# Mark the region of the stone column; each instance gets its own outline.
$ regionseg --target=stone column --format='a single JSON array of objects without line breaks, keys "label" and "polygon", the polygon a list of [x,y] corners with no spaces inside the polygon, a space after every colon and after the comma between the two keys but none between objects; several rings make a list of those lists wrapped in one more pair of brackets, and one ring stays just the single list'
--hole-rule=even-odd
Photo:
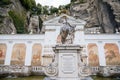
[{"label": "stone column", "polygon": [[99,62],[100,66],[106,66],[106,62],[104,50],[104,43],[103,45],[102,41],[99,41],[97,44],[98,48],[98,52]]},{"label": "stone column", "polygon": [[25,62],[25,66],[30,66],[31,65],[32,53],[32,47],[33,45],[31,41],[28,41],[26,44],[26,51]]},{"label": "stone column", "polygon": [[4,64],[6,65],[10,65],[11,58],[12,54],[13,45],[14,45],[12,41],[9,41],[7,44],[7,49],[6,53],[5,62]]}]

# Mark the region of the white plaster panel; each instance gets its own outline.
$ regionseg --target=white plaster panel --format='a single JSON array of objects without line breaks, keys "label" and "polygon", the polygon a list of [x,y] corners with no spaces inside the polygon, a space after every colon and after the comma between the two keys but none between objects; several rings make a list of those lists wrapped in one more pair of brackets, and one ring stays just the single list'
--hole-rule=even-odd
[{"label": "white plaster panel", "polygon": [[[77,54],[76,53],[70,53],[68,54],[68,53],[61,53],[59,54],[59,75],[58,75],[59,77],[78,77],[78,74],[77,73],[78,73],[78,70],[77,69],[78,69],[77,63],[78,61],[77,61]],[[70,59],[71,56],[72,59],[68,61],[68,64],[66,59]],[[74,63],[72,65],[71,62],[73,62],[74,61]],[[71,64],[71,67],[68,67]],[[69,69],[65,68],[68,67]],[[70,69],[70,68],[72,68]],[[63,63],[62,62],[63,62]]]}]

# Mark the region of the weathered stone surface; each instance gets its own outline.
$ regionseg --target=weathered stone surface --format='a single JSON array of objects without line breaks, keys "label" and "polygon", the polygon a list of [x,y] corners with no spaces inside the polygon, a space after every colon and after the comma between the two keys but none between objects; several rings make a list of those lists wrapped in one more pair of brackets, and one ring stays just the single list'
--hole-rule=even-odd
[{"label": "weathered stone surface", "polygon": [[28,29],[26,31],[30,32],[33,31],[33,33],[39,33],[40,29],[39,28],[40,25],[41,27],[41,23],[39,26],[39,19],[40,20],[38,16],[37,17],[35,16],[31,16],[31,13],[24,8],[20,1],[21,0],[9,0],[12,2],[10,4],[6,5],[2,4],[1,6],[0,4],[0,34],[16,34],[18,32],[16,27],[13,21],[14,21],[9,14],[9,10],[10,11],[14,12],[14,16],[13,14],[14,18],[16,13],[17,14],[21,16],[20,17],[24,18],[24,24],[23,22],[25,29]]},{"label": "weathered stone surface", "polygon": [[7,17],[3,19],[3,23],[1,24],[0,25],[0,34],[15,34],[16,33],[16,29],[11,18]]},{"label": "weathered stone surface", "polygon": [[[14,11],[20,13],[21,15],[23,11],[25,11],[21,4],[19,0],[10,0],[11,2],[11,4],[7,5],[0,6],[0,34],[16,34],[16,29],[13,22],[12,17],[11,19],[8,13],[10,11]],[[3,6],[4,6],[4,7],[3,8]]]},{"label": "weathered stone surface", "polygon": [[29,29],[30,34],[37,33],[41,32],[40,31],[39,26],[39,16],[35,15],[37,16],[32,16],[30,19],[29,26],[28,31]]},{"label": "weathered stone surface", "polygon": [[27,66],[13,65],[10,66],[0,65],[0,78],[3,77],[1,78],[5,77],[10,78],[14,78],[24,76],[37,75],[45,75],[43,69],[43,67],[41,66]]},{"label": "weathered stone surface", "polygon": [[101,32],[104,33],[115,33],[116,31],[120,31],[120,7],[119,9],[120,5],[120,1],[118,0],[108,0],[110,1],[106,0],[88,0],[84,3],[78,4],[74,3],[71,7],[71,12],[72,14],[70,15],[73,15],[79,18],[81,18],[87,21],[87,23],[85,27],[89,28],[90,27],[101,27]]}]

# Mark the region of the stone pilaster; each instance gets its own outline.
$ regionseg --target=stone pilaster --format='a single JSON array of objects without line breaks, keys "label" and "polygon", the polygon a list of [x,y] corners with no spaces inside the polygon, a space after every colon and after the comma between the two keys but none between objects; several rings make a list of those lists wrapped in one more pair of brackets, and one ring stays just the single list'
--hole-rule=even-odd
[{"label": "stone pilaster", "polygon": [[104,50],[104,43],[102,41],[98,41],[97,46],[98,46],[98,50],[99,62],[100,66],[106,66],[106,62]]},{"label": "stone pilaster", "polygon": [[118,45],[119,53],[120,55],[120,41],[118,41]]},{"label": "stone pilaster", "polygon": [[12,54],[13,44],[14,46],[13,41],[8,41],[7,45],[7,49],[6,53],[5,62],[4,64],[6,65],[10,65],[11,58]]},{"label": "stone pilaster", "polygon": [[31,65],[32,53],[32,47],[33,45],[31,41],[28,41],[26,45],[26,51],[25,62],[25,66],[30,66]]}]

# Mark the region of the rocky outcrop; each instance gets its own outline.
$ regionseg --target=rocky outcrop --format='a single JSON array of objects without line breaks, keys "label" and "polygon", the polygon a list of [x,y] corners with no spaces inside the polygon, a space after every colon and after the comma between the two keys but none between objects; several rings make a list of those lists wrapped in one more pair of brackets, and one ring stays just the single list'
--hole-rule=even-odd
[{"label": "rocky outcrop", "polygon": [[35,17],[35,15],[30,18],[29,28],[28,26],[29,29],[27,30],[31,33],[29,34],[37,33],[37,35],[40,31],[39,26],[39,16],[36,15]]},{"label": "rocky outcrop", "polygon": [[0,33],[3,34],[15,34],[16,33],[16,29],[11,18],[7,17],[6,16],[3,20],[3,22],[4,23],[0,24]]},{"label": "rocky outcrop", "polygon": [[16,32],[16,26],[15,26],[12,18],[10,17],[9,12],[10,11],[12,11],[22,14],[23,11],[25,11],[21,4],[19,0],[10,0],[10,3],[6,5],[7,4],[2,4],[0,7],[0,34],[16,34],[17,30]]},{"label": "rocky outcrop", "polygon": [[72,4],[71,8],[71,12],[72,14],[70,15],[76,16],[74,17],[80,18],[87,21],[87,23],[85,27],[87,28],[96,27],[101,27],[101,28],[100,32],[103,33],[115,33],[116,31],[120,31],[120,7],[119,9],[120,5],[120,1],[118,0],[89,0],[85,1],[86,2],[80,4],[76,3]]},{"label": "rocky outcrop", "polygon": [[[42,25],[42,20],[39,18],[41,17],[35,16],[30,15],[33,14],[28,10],[26,9],[24,5],[23,6],[21,0],[10,0],[5,0],[7,3],[6,5],[4,2],[1,2],[4,1],[4,0],[2,0],[0,3],[0,34],[25,34],[31,32],[35,34],[39,33]],[[9,1],[9,5],[8,2],[8,1]]]},{"label": "rocky outcrop", "polygon": [[15,27],[11,18],[9,17],[8,12],[9,11],[8,8],[4,7],[0,7],[0,34],[10,34],[14,32],[15,34],[16,32],[16,31]]},{"label": "rocky outcrop", "polygon": [[[99,27],[100,34],[101,33],[115,33],[120,32],[120,0],[77,0],[73,3],[71,3],[70,12],[71,16],[78,18],[82,19],[88,22],[87,23],[85,26],[87,28]],[[2,4],[2,1],[4,0],[1,0],[0,3],[0,34],[10,34],[21,33],[22,30],[24,29],[26,29],[22,32],[25,33],[31,32],[33,31],[33,33],[39,33],[39,30],[41,30],[42,24],[42,19],[41,22],[39,17],[39,26],[38,30],[35,30],[35,27],[31,28],[32,30],[30,30],[30,26],[32,23],[30,19],[31,16],[30,15],[22,5],[20,1],[21,0],[7,0],[10,1],[9,4]],[[17,21],[22,23],[19,23],[19,27],[17,27],[18,25],[17,26],[12,18],[15,16],[11,17],[9,14],[9,11],[13,11],[18,16],[20,15],[19,19],[20,18],[21,21]],[[23,25],[20,24],[23,23]],[[22,27],[22,28],[20,27],[21,25]],[[35,24],[37,24],[36,22]],[[20,28],[21,30],[19,30]],[[21,22],[22,21],[24,22]]]}]

